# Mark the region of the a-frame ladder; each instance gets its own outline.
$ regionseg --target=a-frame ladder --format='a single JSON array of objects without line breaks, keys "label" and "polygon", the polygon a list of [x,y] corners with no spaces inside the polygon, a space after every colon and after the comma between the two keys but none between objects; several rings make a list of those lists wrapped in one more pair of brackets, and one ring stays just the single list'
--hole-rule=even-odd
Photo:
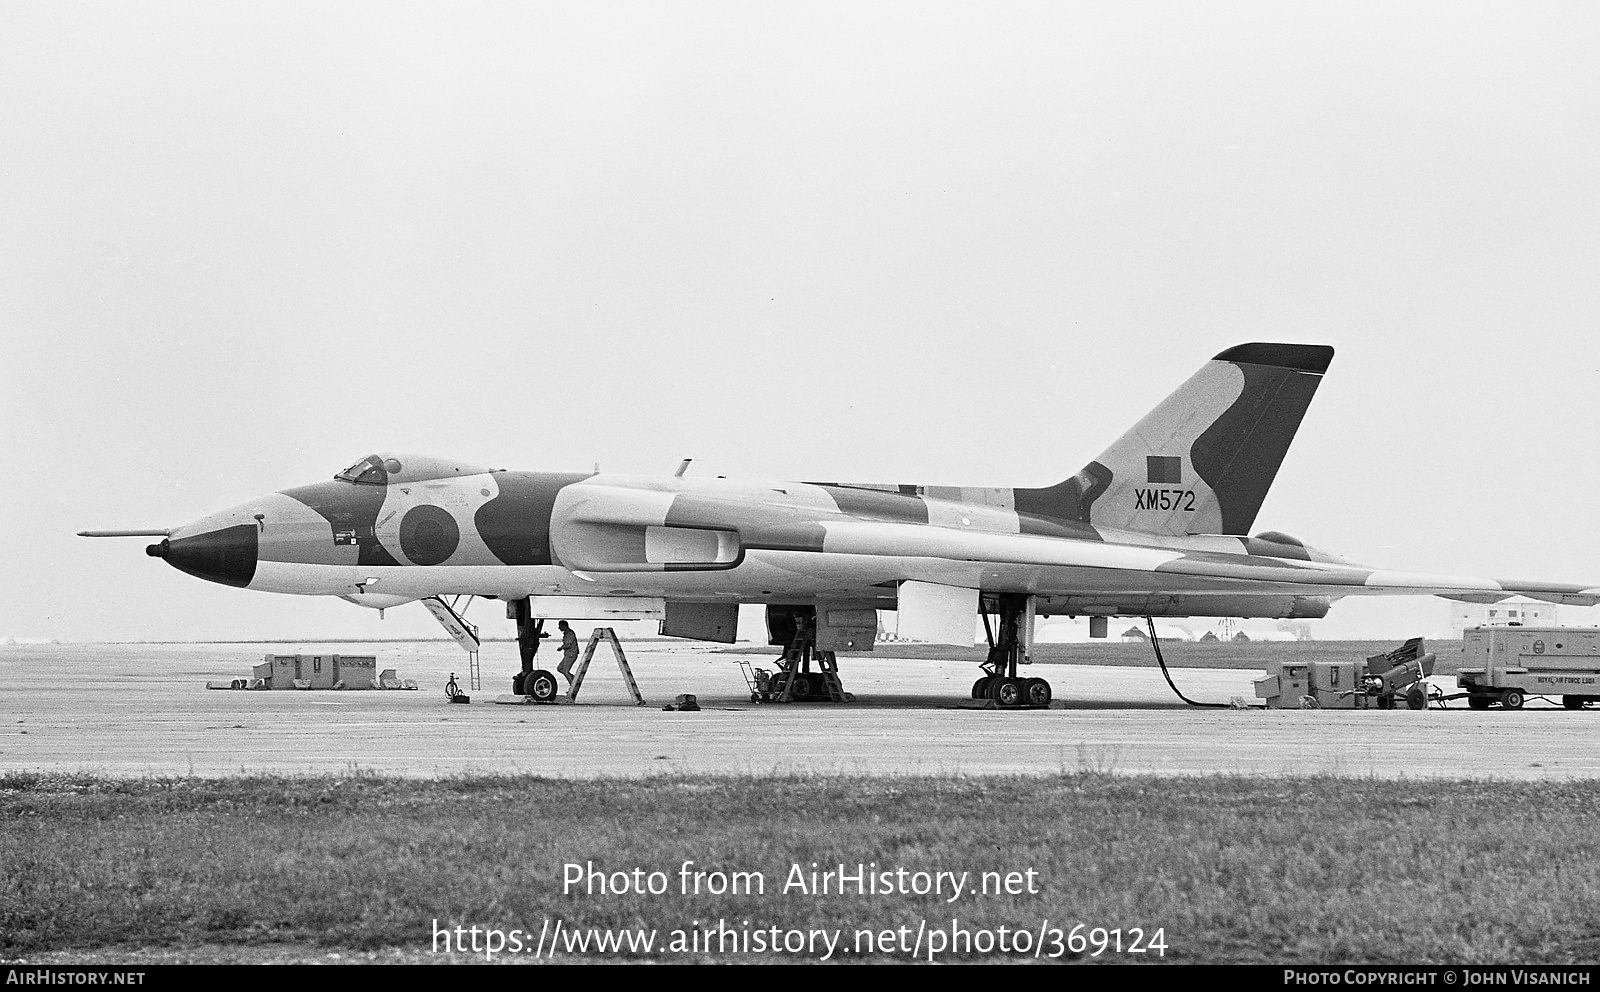
[{"label": "a-frame ladder", "polygon": [[593,631],[573,676],[572,683],[566,695],[566,702],[575,702],[584,679],[599,643],[603,640],[610,641],[621,674],[636,705],[643,706],[647,703],[639,690],[619,641],[611,627],[597,627]]}]

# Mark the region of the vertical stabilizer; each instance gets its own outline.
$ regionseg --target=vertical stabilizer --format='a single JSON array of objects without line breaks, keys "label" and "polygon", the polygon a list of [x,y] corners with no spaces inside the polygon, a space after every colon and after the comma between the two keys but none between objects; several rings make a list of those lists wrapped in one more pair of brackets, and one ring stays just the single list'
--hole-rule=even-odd
[{"label": "vertical stabilizer", "polygon": [[1076,476],[1049,488],[1016,491],[1016,507],[1019,512],[1083,521],[1094,526],[1175,536],[1186,534],[1248,534],[1334,352],[1331,346],[1251,342],[1233,347],[1216,356]]}]

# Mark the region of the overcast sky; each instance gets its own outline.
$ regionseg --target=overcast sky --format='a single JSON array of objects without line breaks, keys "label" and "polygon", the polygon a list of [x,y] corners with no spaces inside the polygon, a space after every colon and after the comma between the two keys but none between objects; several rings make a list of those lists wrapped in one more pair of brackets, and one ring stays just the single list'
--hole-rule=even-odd
[{"label": "overcast sky", "polygon": [[[667,472],[692,455],[696,474],[1036,487],[1074,473],[1215,352],[1250,339],[1331,343],[1338,354],[1256,524],[1374,565],[1464,574],[1600,582],[1595,402],[1600,365],[1600,5],[1338,3],[1319,4],[513,3],[507,5],[8,3],[0,11],[0,456],[6,551],[0,557],[0,635],[84,639],[398,636],[438,632],[419,606],[377,615],[335,600],[257,594],[201,582],[144,555],[144,542],[77,539],[78,529],[175,525],[266,492],[322,479],[379,448],[437,453],[501,468]],[[1340,603],[1318,636],[1399,636],[1444,626],[1442,600]]]}]

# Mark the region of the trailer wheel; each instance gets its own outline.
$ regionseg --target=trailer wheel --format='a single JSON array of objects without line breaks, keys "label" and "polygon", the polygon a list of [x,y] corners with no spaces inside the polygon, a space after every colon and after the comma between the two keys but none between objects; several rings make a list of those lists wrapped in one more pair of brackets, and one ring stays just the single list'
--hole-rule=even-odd
[{"label": "trailer wheel", "polygon": [[1583,709],[1586,703],[1586,698],[1581,696],[1569,696],[1562,696],[1563,707],[1570,710],[1579,710]]},{"label": "trailer wheel", "polygon": [[1424,710],[1427,706],[1427,695],[1421,683],[1415,683],[1406,692],[1406,700],[1409,710]]},{"label": "trailer wheel", "polygon": [[1514,689],[1508,689],[1501,695],[1501,703],[1502,707],[1508,710],[1518,710],[1523,707],[1524,699],[1524,695],[1520,690]]},{"label": "trailer wheel", "polygon": [[1477,694],[1469,695],[1467,700],[1469,708],[1473,710],[1487,710],[1490,706],[1492,701],[1490,697],[1486,695]]}]

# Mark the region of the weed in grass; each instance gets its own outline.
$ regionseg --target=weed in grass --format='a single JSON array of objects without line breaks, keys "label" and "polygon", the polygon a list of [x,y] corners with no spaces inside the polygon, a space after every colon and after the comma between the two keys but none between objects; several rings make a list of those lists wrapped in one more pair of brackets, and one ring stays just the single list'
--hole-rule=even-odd
[{"label": "weed in grass", "polygon": [[1080,774],[1091,775],[1114,775],[1121,756],[1121,746],[1099,744],[1092,747],[1081,741],[1077,746],[1077,770]]}]

